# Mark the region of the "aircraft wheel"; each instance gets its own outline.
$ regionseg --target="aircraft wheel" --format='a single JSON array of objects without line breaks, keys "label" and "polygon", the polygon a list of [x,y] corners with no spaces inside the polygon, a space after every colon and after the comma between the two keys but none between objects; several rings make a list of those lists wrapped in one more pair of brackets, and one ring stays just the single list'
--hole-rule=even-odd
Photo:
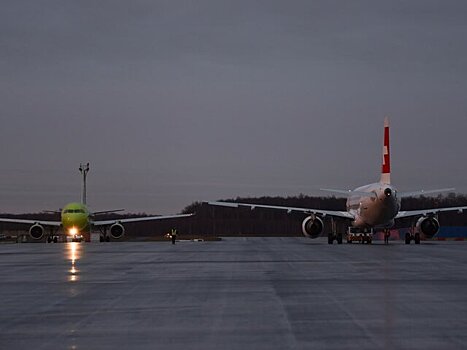
[{"label": "aircraft wheel", "polygon": [[110,237],[108,236],[106,236],[105,239],[106,242],[110,242]]},{"label": "aircraft wheel", "polygon": [[51,243],[51,238],[49,235],[47,238],[47,243]]},{"label": "aircraft wheel", "polygon": [[53,240],[54,243],[57,243],[58,242],[58,238],[56,237],[54,237]]},{"label": "aircraft wheel", "polygon": [[328,244],[333,244],[334,237],[330,234],[328,236]]},{"label": "aircraft wheel", "polygon": [[414,238],[415,244],[420,244],[420,234],[418,233],[416,233]]},{"label": "aircraft wheel", "polygon": [[405,244],[410,244],[411,238],[410,234],[408,233],[406,233],[405,238]]},{"label": "aircraft wheel", "polygon": [[104,238],[101,234],[99,237],[99,242],[104,242]]}]

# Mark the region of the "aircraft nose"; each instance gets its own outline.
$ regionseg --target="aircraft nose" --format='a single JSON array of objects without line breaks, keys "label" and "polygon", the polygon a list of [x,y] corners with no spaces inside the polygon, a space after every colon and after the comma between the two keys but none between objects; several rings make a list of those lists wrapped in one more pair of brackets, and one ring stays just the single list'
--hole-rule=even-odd
[{"label": "aircraft nose", "polygon": [[392,189],[390,188],[386,188],[384,191],[385,196],[388,197],[392,196]]}]

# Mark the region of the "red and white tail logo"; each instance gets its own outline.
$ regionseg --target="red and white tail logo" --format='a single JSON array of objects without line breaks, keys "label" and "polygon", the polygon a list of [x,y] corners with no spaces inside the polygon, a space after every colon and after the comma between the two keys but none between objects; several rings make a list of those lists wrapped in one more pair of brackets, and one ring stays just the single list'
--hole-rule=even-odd
[{"label": "red and white tail logo", "polygon": [[390,184],[390,151],[389,128],[389,121],[387,117],[386,117],[384,121],[384,139],[383,144],[382,171],[380,183]]}]

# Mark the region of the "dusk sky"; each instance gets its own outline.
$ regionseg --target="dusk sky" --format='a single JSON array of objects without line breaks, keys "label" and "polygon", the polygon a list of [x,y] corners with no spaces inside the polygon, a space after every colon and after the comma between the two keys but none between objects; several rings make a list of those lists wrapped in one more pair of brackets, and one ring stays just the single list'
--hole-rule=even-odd
[{"label": "dusk sky", "polygon": [[463,1],[149,1],[37,1],[3,0],[0,15],[0,212],[16,213],[55,209],[80,198],[79,162],[90,162],[88,201],[92,210],[124,208],[128,211],[161,214],[177,213],[192,202],[241,196],[318,194],[321,187],[347,189],[379,180],[384,116],[391,118],[392,181],[400,191],[452,187],[467,194],[467,2]]}]

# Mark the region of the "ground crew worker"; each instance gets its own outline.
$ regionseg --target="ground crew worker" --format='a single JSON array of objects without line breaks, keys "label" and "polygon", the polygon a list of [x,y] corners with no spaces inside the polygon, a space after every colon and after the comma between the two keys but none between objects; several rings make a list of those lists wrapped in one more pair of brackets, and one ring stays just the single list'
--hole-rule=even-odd
[{"label": "ground crew worker", "polygon": [[171,236],[172,244],[175,244],[177,233],[177,231],[174,227],[171,231]]}]

